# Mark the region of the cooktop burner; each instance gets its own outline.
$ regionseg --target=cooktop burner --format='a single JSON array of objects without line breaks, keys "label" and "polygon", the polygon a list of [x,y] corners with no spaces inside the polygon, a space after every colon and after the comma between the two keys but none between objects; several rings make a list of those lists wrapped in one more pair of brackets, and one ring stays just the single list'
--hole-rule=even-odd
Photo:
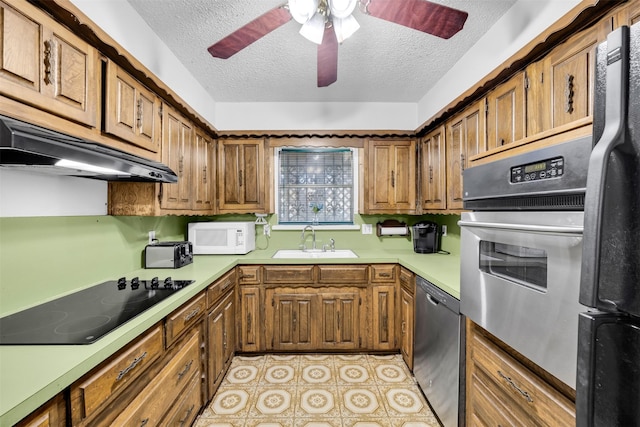
[{"label": "cooktop burner", "polygon": [[172,280],[170,276],[161,281],[158,277],[148,280],[140,280],[137,276],[129,280],[123,277],[117,280],[105,282],[13,314],[0,319],[0,345],[27,345],[90,344],[138,315],[162,300],[172,295],[195,281],[192,280]]}]

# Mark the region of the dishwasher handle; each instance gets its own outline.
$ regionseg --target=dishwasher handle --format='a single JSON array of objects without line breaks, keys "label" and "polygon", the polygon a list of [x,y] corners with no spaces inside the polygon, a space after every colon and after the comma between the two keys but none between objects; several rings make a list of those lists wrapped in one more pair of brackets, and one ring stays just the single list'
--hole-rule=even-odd
[{"label": "dishwasher handle", "polygon": [[432,305],[437,306],[441,303],[431,295],[427,293],[426,295],[428,302],[430,302]]}]

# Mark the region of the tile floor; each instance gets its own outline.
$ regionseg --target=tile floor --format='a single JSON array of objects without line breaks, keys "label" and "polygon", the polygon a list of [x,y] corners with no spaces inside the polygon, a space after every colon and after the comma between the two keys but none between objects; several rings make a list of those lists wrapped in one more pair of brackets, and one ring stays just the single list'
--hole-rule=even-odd
[{"label": "tile floor", "polygon": [[195,427],[303,427],[436,427],[440,426],[400,355],[377,356],[373,355],[288,355],[236,356],[223,382],[209,405],[195,422]]}]

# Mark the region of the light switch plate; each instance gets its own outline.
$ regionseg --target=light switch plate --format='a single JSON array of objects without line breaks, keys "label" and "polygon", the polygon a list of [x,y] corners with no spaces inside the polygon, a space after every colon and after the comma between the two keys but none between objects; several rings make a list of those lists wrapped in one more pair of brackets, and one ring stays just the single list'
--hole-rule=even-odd
[{"label": "light switch plate", "polygon": [[362,224],[361,227],[361,231],[363,235],[370,234],[372,234],[372,224]]},{"label": "light switch plate", "polygon": [[442,231],[442,236],[447,236],[447,227],[446,225],[442,225],[441,227]]}]

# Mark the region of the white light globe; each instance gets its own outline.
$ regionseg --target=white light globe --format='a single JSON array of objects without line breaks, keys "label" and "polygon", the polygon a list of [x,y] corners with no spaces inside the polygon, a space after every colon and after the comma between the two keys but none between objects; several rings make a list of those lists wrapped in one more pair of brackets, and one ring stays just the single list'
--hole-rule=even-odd
[{"label": "white light globe", "polygon": [[351,15],[355,8],[359,0],[329,0],[329,6],[330,12],[333,17],[342,19],[346,18]]},{"label": "white light globe", "polygon": [[301,24],[304,24],[312,18],[317,11],[319,3],[319,0],[289,0],[288,3],[289,11],[292,16],[294,20]]}]

